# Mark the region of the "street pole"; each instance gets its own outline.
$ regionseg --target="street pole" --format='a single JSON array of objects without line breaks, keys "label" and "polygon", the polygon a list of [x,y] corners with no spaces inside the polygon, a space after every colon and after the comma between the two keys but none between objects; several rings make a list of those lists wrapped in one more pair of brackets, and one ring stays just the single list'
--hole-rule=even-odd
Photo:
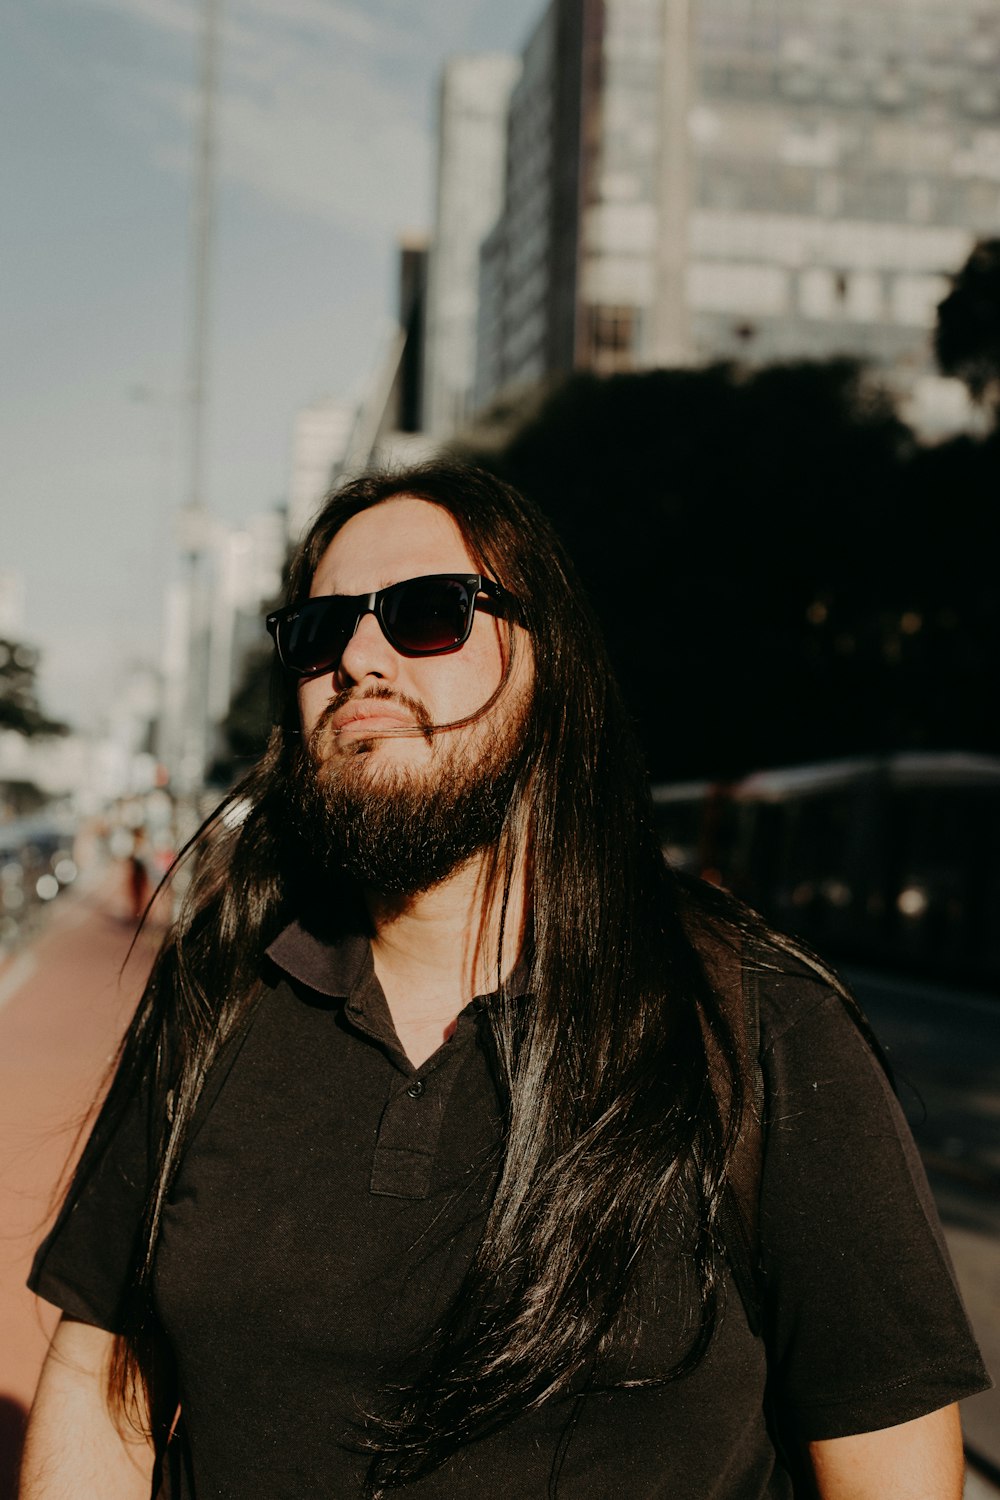
[{"label": "street pole", "polygon": [[212,299],[212,265],[215,222],[216,112],[220,25],[222,0],[203,0],[199,76],[199,109],[195,153],[192,213],[189,347],[188,360],[188,469],[186,498],[179,517],[179,538],[186,603],[187,678],[176,771],[180,790],[191,795],[201,787],[209,751],[207,686],[208,670],[208,605],[211,528],[206,496],[206,436],[210,377],[209,364]]}]

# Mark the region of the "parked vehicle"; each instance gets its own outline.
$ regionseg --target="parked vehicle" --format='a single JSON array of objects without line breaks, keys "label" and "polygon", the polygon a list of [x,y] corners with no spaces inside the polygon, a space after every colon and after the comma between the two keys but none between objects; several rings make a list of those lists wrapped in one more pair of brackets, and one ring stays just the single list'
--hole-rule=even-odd
[{"label": "parked vehicle", "polygon": [[75,823],[69,815],[59,812],[48,812],[15,819],[0,825],[0,948],[11,946],[38,909],[55,898],[76,879],[78,871],[73,854]]}]

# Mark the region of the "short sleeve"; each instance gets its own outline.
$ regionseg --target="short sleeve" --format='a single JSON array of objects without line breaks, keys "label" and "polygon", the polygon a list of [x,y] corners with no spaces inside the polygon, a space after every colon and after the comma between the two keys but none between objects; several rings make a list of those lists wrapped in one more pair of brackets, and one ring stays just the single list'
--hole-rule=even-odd
[{"label": "short sleeve", "polygon": [[799,1440],[812,1441],[879,1429],[913,1419],[990,1386],[964,1310],[931,1194],[912,1137],[881,1064],[837,994],[805,979],[799,991],[785,981],[778,997],[761,998],[761,1031],[767,1117],[761,1205],[761,1245],[771,1367],[776,1399]]},{"label": "short sleeve", "polygon": [[97,1148],[97,1133],[106,1127],[99,1119],[54,1226],[37,1251],[28,1280],[29,1288],[74,1318],[115,1333],[122,1331],[125,1303],[149,1185],[150,1093],[144,1086],[125,1102],[118,1121],[100,1152]]}]

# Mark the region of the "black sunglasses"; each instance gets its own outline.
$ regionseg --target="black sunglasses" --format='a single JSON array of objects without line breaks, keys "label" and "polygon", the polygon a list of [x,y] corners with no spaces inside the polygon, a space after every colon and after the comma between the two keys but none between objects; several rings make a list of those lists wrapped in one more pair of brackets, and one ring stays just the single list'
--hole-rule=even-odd
[{"label": "black sunglasses", "polygon": [[454,651],[463,645],[470,635],[477,604],[496,616],[516,621],[520,613],[515,599],[496,582],[477,574],[438,574],[404,580],[367,594],[319,596],[267,615],[266,626],[274,640],[280,662],[287,670],[307,677],[336,668],[363,615],[373,612],[387,641],[402,655],[427,656]]}]

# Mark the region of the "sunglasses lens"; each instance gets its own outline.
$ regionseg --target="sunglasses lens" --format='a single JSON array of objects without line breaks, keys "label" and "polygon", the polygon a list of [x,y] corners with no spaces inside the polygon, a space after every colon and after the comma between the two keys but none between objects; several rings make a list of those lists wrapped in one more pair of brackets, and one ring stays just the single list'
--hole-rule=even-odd
[{"label": "sunglasses lens", "polygon": [[283,660],[293,670],[305,674],[319,671],[336,664],[343,654],[353,628],[355,612],[349,604],[345,607],[342,601],[323,600],[304,603],[292,620],[281,625],[281,648]]},{"label": "sunglasses lens", "polygon": [[443,651],[456,646],[465,638],[474,597],[471,587],[459,578],[440,577],[407,581],[387,593],[383,606],[383,620],[390,637],[401,650],[419,653]]},{"label": "sunglasses lens", "polygon": [[455,649],[465,641],[470,628],[479,580],[475,577],[441,575],[402,581],[370,596],[332,596],[307,600],[287,618],[279,618],[276,639],[284,667],[303,675],[315,674],[335,668],[340,662],[360,618],[372,604],[387,640],[399,651],[416,655],[432,654]]}]

